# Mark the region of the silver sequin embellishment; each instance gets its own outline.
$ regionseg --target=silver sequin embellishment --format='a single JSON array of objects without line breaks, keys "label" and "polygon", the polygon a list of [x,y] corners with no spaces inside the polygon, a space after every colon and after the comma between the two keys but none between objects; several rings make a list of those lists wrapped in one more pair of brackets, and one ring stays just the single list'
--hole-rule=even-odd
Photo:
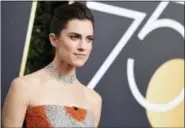
[{"label": "silver sequin embellishment", "polygon": [[54,127],[94,127],[94,122],[93,115],[91,111],[87,110],[87,114],[85,120],[81,122],[77,121],[71,117],[70,116],[66,111],[64,107],[65,106],[55,105],[46,105],[45,107],[47,118],[48,116],[48,119],[53,126]]}]

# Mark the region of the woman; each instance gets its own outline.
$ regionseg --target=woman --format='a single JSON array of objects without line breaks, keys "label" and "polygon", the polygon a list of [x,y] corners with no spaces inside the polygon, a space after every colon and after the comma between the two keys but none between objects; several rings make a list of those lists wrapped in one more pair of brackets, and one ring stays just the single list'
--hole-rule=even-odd
[{"label": "woman", "polygon": [[100,95],[93,90],[88,88],[78,81],[76,74],[76,68],[83,66],[87,60],[91,52],[92,47],[93,43],[94,27],[94,21],[93,16],[89,9],[84,5],[80,3],[76,2],[69,5],[64,5],[57,8],[51,21],[50,28],[50,33],[49,38],[51,43],[55,50],[55,56],[52,62],[42,69],[28,75],[21,77],[15,78],[12,82],[7,96],[4,104],[3,111],[3,127],[22,127],[24,120],[26,121],[26,126],[29,127],[98,127],[100,119],[101,113],[102,99]]}]

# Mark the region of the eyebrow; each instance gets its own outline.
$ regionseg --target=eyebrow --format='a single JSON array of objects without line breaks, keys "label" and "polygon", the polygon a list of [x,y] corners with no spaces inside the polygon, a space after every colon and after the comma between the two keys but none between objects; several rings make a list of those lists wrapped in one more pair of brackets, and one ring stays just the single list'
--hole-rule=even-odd
[{"label": "eyebrow", "polygon": [[[77,36],[81,36],[81,34],[73,32],[68,33],[71,34],[73,34]],[[89,35],[86,37],[93,37],[93,35]]]}]

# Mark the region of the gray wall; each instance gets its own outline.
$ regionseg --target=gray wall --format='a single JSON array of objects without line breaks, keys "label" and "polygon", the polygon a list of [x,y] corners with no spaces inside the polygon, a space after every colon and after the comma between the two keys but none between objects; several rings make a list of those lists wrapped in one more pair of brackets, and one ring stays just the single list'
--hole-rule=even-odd
[{"label": "gray wall", "polygon": [[2,68],[1,72],[2,78],[1,86],[2,92],[1,100],[3,105],[3,103],[6,95],[9,88],[9,86],[12,80],[19,75],[21,62],[22,60],[24,45],[25,42],[28,25],[29,18],[31,9],[31,2],[2,2],[1,19],[2,17],[1,24],[1,31],[2,33],[1,38],[2,44],[1,48],[2,54]]},{"label": "gray wall", "polygon": [[[146,13],[146,16],[139,26],[133,34],[110,67],[97,84],[97,78],[91,83],[89,83],[97,72],[110,53],[113,49],[113,47],[117,45],[120,39],[124,34],[128,32],[128,28],[130,27],[134,20],[133,18],[130,18],[113,14],[112,15],[113,11],[107,12],[101,11],[101,7],[97,7],[89,6],[92,10],[95,17],[96,27],[94,47],[91,57],[83,69],[79,69],[79,75],[81,80],[85,82],[85,84],[91,84],[95,89],[98,92],[102,95],[103,99],[103,108],[101,121],[100,126],[113,127],[151,127],[146,114],[146,110],[139,104],[133,96],[129,87],[126,70],[127,70],[127,64],[128,58],[132,58],[135,60],[135,64],[134,69],[136,82],[139,90],[144,97],[146,95],[147,87],[150,79],[153,74],[160,65],[169,60],[176,58],[180,58],[184,59],[184,39],[179,33],[174,30],[170,28],[163,27],[155,30],[151,32],[142,40],[138,39],[138,34],[146,23],[146,22],[151,15],[159,4],[159,2],[97,2],[102,3],[140,12]],[[184,26],[184,6],[179,4],[173,3],[171,2],[166,8],[163,12],[159,18],[169,18],[177,21]],[[120,13],[126,14],[122,12]]]},{"label": "gray wall", "polygon": [[[90,58],[84,67],[78,70],[79,79],[85,84],[99,92],[103,98],[102,114],[100,124],[100,126],[113,127],[151,127],[147,117],[145,109],[139,104],[133,96],[129,87],[126,71],[128,58],[133,58],[135,61],[135,76],[139,90],[144,97],[145,97],[148,83],[152,75],[160,65],[169,60],[176,58],[180,58],[184,59],[184,38],[179,33],[172,29],[165,27],[157,29],[151,32],[142,40],[138,38],[138,34],[146,23],[148,19],[152,14],[160,2],[99,2],[102,3],[140,12],[145,13],[146,16],[130,36],[120,53],[113,62],[98,83],[97,80],[90,82],[105,60],[124,34],[128,32],[128,29],[135,19],[124,16],[120,16],[113,14],[104,12],[94,9],[90,6],[95,17],[95,40],[92,53]],[[10,84],[11,80],[17,76],[19,72],[25,40],[29,17],[30,12],[31,2],[2,2],[2,97],[2,102],[3,102]],[[170,3],[159,18],[169,18],[177,21],[184,26],[184,5],[174,3]]]}]

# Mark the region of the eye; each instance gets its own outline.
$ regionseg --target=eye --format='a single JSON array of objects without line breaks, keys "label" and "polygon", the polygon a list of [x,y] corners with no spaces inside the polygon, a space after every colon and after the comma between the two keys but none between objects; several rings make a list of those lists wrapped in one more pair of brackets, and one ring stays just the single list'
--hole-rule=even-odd
[{"label": "eye", "polygon": [[75,36],[74,35],[70,36],[71,39],[75,41],[75,40],[79,39],[79,36]]},{"label": "eye", "polygon": [[87,42],[92,42],[94,39],[92,37],[88,37],[90,38],[87,38]]}]

